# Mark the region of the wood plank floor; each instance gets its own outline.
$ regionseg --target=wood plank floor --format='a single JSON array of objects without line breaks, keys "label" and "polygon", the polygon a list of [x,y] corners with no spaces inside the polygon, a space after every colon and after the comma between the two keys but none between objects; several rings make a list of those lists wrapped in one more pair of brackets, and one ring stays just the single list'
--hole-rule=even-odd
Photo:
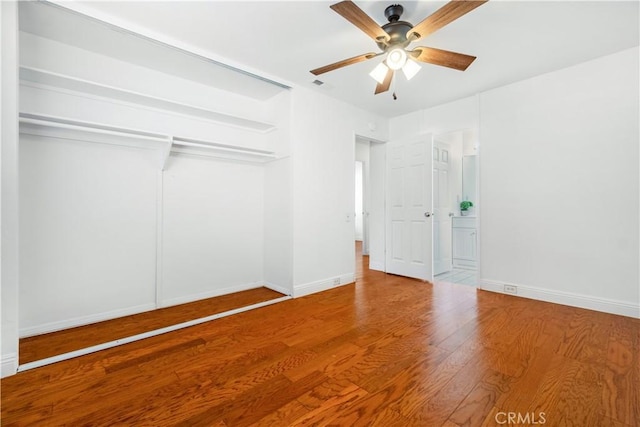
[{"label": "wood plank floor", "polygon": [[47,426],[305,426],[482,426],[509,425],[586,426],[640,426],[640,363],[638,357],[640,320],[481,291],[465,285],[431,284],[368,270],[364,264],[359,265],[357,283],[228,317],[201,325],[26,372],[2,380],[2,425]]},{"label": "wood plank floor", "polygon": [[188,321],[282,297],[283,295],[273,290],[262,287],[253,289],[142,313],[131,315],[83,326],[21,339],[19,345],[20,365],[30,362],[119,339],[135,335]]}]

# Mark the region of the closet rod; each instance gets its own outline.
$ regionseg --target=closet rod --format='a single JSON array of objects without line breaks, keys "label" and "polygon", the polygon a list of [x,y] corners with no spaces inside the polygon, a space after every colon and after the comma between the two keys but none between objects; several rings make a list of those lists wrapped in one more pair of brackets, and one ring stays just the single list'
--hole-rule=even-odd
[{"label": "closet rod", "polygon": [[125,129],[126,128],[107,127],[103,127],[99,125],[95,126],[88,124],[68,123],[64,121],[50,120],[48,119],[23,117],[21,113],[20,118],[20,123],[31,124],[42,126],[64,129],[75,130],[79,130],[114,136],[124,136],[156,141],[167,141],[167,136]]},{"label": "closet rod", "polygon": [[164,142],[171,139],[173,145],[188,146],[208,149],[214,151],[222,151],[273,159],[278,157],[274,152],[249,148],[245,148],[202,140],[149,132],[141,130],[83,121],[72,119],[28,113],[20,113],[20,121],[21,123],[52,127],[64,129],[89,131],[91,132],[115,136],[126,136],[155,141]]},{"label": "closet rod", "polygon": [[235,147],[212,143],[198,142],[194,140],[186,140],[178,138],[174,138],[173,143],[175,145],[191,147],[212,149],[218,151],[224,151],[256,156],[272,158],[276,158],[276,153],[259,150],[237,148]]}]

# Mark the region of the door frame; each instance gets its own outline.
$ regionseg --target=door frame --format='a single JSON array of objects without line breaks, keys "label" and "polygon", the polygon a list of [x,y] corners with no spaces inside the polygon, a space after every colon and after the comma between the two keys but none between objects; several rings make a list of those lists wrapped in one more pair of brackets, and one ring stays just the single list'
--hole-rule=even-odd
[{"label": "door frame", "polygon": [[[452,178],[452,144],[448,141],[439,138],[434,134],[432,149],[432,172],[433,222],[433,273],[434,277],[438,274],[452,270],[452,244],[453,240],[452,235],[452,218],[454,214],[456,202],[452,198],[451,184]],[[443,174],[436,174],[437,167],[441,167],[443,163],[446,164],[446,199],[448,202],[446,209],[439,204],[442,199],[442,182]],[[437,255],[446,252],[444,249],[448,249],[448,258],[444,256],[445,266],[442,259],[436,259]],[[444,236],[448,237],[448,243],[444,238]],[[448,223],[448,231],[446,226]],[[444,241],[444,245],[440,244]]]},{"label": "door frame", "polygon": [[[356,157],[357,142],[368,144],[369,153],[367,161],[363,166],[364,172],[363,206],[366,213],[363,217],[363,229],[364,239],[367,239],[367,252],[363,252],[363,255],[369,255],[369,267],[374,270],[385,271],[385,258],[384,249],[386,238],[384,227],[385,216],[386,190],[384,186],[380,187],[377,182],[385,177],[386,161],[386,141],[364,136],[354,133],[354,142],[353,173],[355,177],[355,161],[361,160]],[[355,187],[351,190],[353,195],[352,200],[355,200]],[[382,197],[382,208],[377,209]],[[379,152],[384,155],[380,160]],[[355,243],[355,225],[353,239]],[[377,153],[372,156],[373,150]],[[378,165],[381,159],[383,164]],[[365,245],[363,240],[363,251]],[[371,157],[375,157],[374,162]]]}]

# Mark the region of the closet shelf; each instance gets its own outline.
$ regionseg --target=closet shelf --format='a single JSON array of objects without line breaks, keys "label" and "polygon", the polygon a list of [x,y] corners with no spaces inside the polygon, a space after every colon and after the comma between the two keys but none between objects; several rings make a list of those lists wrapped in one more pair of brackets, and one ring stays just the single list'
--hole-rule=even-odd
[{"label": "closet shelf", "polygon": [[253,120],[206,109],[137,92],[98,83],[33,67],[20,66],[20,81],[34,83],[88,94],[100,97],[113,99],[180,114],[207,120],[223,125],[259,133],[267,133],[276,129],[273,124]]},{"label": "closet shelf", "polygon": [[[155,142],[153,148],[163,148],[164,153],[161,163],[161,170],[165,168],[170,152],[199,156],[238,160],[262,163],[277,159],[278,157],[275,152],[233,145],[211,141],[158,133],[137,129],[128,128],[93,122],[83,121],[61,117],[21,112],[20,117],[20,124],[49,128],[96,133],[102,135],[126,137]],[[26,130],[21,129],[21,133]]]}]

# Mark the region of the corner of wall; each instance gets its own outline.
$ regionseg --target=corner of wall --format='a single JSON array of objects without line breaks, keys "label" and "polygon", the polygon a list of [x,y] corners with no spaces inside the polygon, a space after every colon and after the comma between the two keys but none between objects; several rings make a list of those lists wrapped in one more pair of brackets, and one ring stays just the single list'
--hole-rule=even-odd
[{"label": "corner of wall", "polygon": [[266,281],[265,281],[263,285],[263,286],[267,288],[288,296],[292,296],[293,292],[291,288],[292,287],[277,284]]},{"label": "corner of wall", "polygon": [[354,272],[348,274],[344,274],[336,277],[313,282],[296,285],[294,285],[293,292],[293,297],[296,298],[328,290],[333,288],[355,283],[356,279]]}]

